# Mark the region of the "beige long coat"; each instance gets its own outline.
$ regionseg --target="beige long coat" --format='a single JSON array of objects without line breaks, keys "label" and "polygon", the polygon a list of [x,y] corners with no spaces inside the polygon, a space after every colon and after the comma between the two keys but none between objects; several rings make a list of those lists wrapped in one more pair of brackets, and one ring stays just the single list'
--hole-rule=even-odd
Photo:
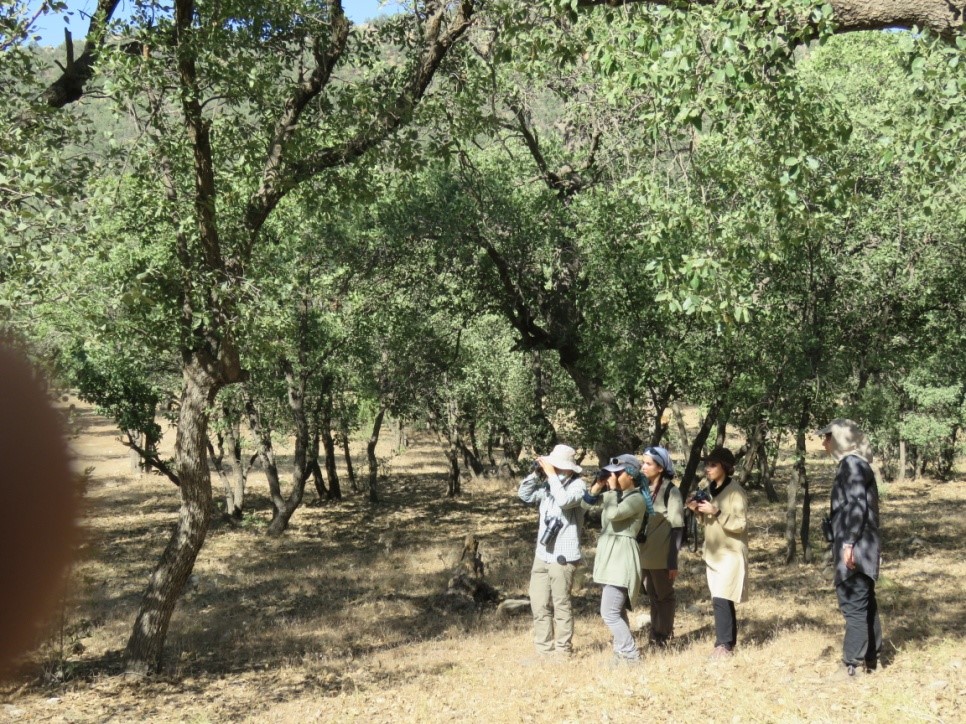
[{"label": "beige long coat", "polygon": [[699,520],[704,526],[705,537],[703,555],[706,564],[708,585],[713,598],[721,598],[735,602],[741,602],[747,599],[748,550],[747,531],[747,494],[737,482],[732,481],[712,499],[721,512],[718,516],[699,514]]}]

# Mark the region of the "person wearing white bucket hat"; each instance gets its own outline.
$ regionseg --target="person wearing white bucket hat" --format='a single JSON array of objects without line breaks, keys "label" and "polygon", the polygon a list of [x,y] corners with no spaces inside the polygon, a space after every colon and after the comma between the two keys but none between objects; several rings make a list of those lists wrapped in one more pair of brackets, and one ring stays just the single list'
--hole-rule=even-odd
[{"label": "person wearing white bucket hat", "polygon": [[534,643],[539,653],[569,656],[572,650],[573,626],[571,595],[575,571],[581,560],[580,537],[583,524],[583,510],[581,506],[586,486],[579,476],[583,469],[575,462],[576,450],[566,445],[556,445],[549,455],[537,458],[533,471],[520,484],[518,494],[523,503],[539,505],[539,522],[535,555],[531,573],[529,592],[534,622]]}]

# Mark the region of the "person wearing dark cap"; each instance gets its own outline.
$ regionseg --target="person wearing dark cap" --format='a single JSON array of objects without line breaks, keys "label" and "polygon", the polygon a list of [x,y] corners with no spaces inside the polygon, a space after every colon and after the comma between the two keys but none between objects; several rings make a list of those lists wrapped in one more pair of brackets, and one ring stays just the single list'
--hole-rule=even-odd
[{"label": "person wearing dark cap", "polygon": [[735,457],[727,447],[716,447],[704,460],[705,472],[710,484],[706,497],[696,493],[689,497],[687,507],[698,515],[698,522],[704,526],[704,544],[703,553],[714,612],[716,641],[712,657],[726,657],[732,655],[737,639],[737,622],[735,604],[747,600],[748,543],[747,538],[747,493],[732,477],[735,466]]},{"label": "person wearing dark cap", "polygon": [[834,583],[841,612],[846,622],[843,646],[843,662],[846,674],[853,677],[862,666],[868,673],[876,669],[882,644],[882,630],[878,612],[875,589],[880,563],[879,505],[876,479],[871,467],[872,454],[864,434],[852,420],[836,419],[819,431],[825,450],[839,463],[831,492],[830,515],[832,534],[832,553],[835,566]]},{"label": "person wearing dark cap", "polygon": [[575,461],[575,449],[566,445],[556,445],[549,455],[537,458],[532,472],[520,484],[518,494],[523,503],[540,506],[536,550],[531,572],[529,591],[534,624],[534,642],[538,653],[565,657],[571,654],[574,625],[573,620],[571,594],[576,568],[581,562],[580,540],[584,514],[581,504],[587,487],[579,476],[583,469]]},{"label": "person wearing dark cap", "polygon": [[584,502],[602,505],[601,519],[602,531],[597,545],[593,575],[594,582],[603,585],[600,612],[613,637],[614,663],[640,662],[640,653],[629,627],[627,611],[636,603],[641,587],[641,564],[639,548],[636,539],[644,520],[645,514],[653,512],[653,504],[641,485],[646,482],[641,473],[640,461],[632,454],[623,454],[614,458],[602,469],[610,473],[609,477],[596,479]]},{"label": "person wearing dark cap", "polygon": [[674,467],[667,448],[654,446],[646,448],[642,455],[642,468],[653,503],[654,513],[648,517],[645,531],[646,537],[641,546],[644,589],[648,596],[650,608],[651,641],[657,646],[666,647],[673,635],[676,604],[675,600],[674,583],[678,573],[678,555],[681,545],[684,522],[684,506],[680,490],[671,482],[674,476]]}]

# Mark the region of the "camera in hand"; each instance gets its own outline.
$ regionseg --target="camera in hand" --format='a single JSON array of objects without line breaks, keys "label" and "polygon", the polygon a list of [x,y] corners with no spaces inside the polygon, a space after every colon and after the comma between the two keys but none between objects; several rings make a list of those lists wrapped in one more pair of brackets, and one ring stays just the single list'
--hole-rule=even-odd
[{"label": "camera in hand", "polygon": [[829,543],[834,542],[834,534],[831,520],[828,514],[823,516],[820,524],[824,540]]},{"label": "camera in hand", "polygon": [[710,494],[706,489],[698,488],[693,493],[691,497],[692,501],[696,503],[707,502],[711,502],[712,498]]},{"label": "camera in hand", "polygon": [[551,518],[547,517],[545,520],[545,528],[539,542],[545,547],[551,547],[563,525],[563,521],[556,517]]}]

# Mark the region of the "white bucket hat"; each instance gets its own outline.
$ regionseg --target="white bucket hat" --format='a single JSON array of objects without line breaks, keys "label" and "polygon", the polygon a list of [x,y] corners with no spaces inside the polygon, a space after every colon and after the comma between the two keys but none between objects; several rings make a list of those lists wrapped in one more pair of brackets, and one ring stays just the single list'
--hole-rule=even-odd
[{"label": "white bucket hat", "polygon": [[556,468],[570,470],[578,474],[582,472],[582,468],[575,463],[575,451],[572,447],[560,444],[554,447],[550,454],[541,458]]}]

